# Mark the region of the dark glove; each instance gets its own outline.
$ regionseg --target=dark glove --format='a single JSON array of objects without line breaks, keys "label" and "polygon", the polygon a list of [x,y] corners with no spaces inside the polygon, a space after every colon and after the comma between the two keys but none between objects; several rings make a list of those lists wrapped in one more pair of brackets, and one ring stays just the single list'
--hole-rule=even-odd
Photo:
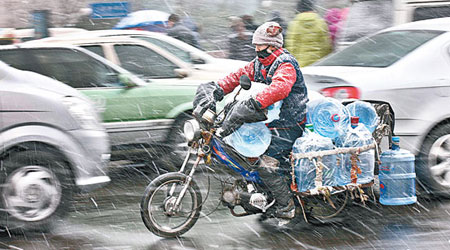
[{"label": "dark glove", "polygon": [[217,83],[213,82],[207,82],[209,83],[204,83],[199,85],[197,89],[196,94],[193,101],[193,106],[194,110],[199,106],[216,111],[216,102],[222,100],[224,96],[224,92],[223,90]]},{"label": "dark glove", "polygon": [[250,123],[254,122],[263,121],[267,119],[267,109],[261,109],[261,106],[259,102],[253,98],[250,99],[238,101],[236,103],[231,109],[228,113],[224,120],[222,124],[222,129],[223,131],[219,134],[223,137],[227,136],[236,130],[244,123]]}]

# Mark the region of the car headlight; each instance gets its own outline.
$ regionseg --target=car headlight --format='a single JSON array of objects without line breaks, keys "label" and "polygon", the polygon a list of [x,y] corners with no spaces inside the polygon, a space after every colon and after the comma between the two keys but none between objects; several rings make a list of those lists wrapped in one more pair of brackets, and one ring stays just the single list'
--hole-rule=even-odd
[{"label": "car headlight", "polygon": [[191,119],[191,120],[186,121],[184,125],[184,134],[187,141],[190,142],[200,137],[200,124],[195,119]]},{"label": "car headlight", "polygon": [[66,97],[63,99],[63,103],[66,107],[71,115],[79,124],[81,128],[89,130],[103,130],[102,126],[101,126],[99,117],[95,110],[94,106],[82,99],[75,97]]}]

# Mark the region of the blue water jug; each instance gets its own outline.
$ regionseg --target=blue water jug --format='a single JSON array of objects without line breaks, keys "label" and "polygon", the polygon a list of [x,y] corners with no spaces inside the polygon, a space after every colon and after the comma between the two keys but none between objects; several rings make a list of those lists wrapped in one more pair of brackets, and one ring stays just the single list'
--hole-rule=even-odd
[{"label": "blue water jug", "polygon": [[266,151],[269,146],[271,142],[271,132],[267,127],[264,122],[258,122],[254,123],[247,123],[243,124],[240,128],[224,139],[225,142],[230,145],[238,152],[244,156],[249,157],[257,157],[261,155]]},{"label": "blue water jug", "polygon": [[[374,139],[371,132],[363,125],[359,123],[359,117],[351,117],[351,125],[346,134],[341,137],[340,141],[342,141],[342,147],[360,147],[374,143]],[[373,149],[367,151],[361,152],[358,156],[359,160],[360,160],[357,164],[362,173],[357,175],[357,184],[365,184],[370,182],[374,179],[375,153]],[[351,154],[344,154],[337,175],[337,180],[339,185],[346,185],[351,183]]]},{"label": "blue water jug", "polygon": [[350,116],[355,116],[359,117],[359,123],[365,125],[368,130],[372,133],[378,125],[379,121],[379,119],[375,109],[370,103],[362,101],[356,101],[346,106],[349,112],[350,112]]},{"label": "blue water jug", "polygon": [[348,128],[350,124],[349,113],[346,107],[337,100],[332,98],[326,98],[316,106],[311,116],[314,126],[315,132],[321,135],[332,139],[336,138],[339,134],[343,134]]},{"label": "blue water jug", "polygon": [[327,101],[326,100],[325,98],[319,98],[321,99],[312,100],[314,101],[309,101],[307,104],[307,119],[306,123],[309,124],[313,124],[313,118],[315,113],[314,111],[317,106],[323,102]]},{"label": "blue water jug", "polygon": [[[310,124],[308,124],[304,134],[296,140],[293,146],[293,153],[304,153],[335,149],[331,139],[321,136],[314,132],[314,127]],[[316,168],[313,161],[306,159],[299,159],[295,161],[295,166],[294,170],[299,193],[315,188]],[[336,155],[331,155],[322,157],[322,162],[325,166],[322,173],[322,182],[323,186],[334,186],[338,183],[335,182],[336,160]]]},{"label": "blue water jug", "polygon": [[399,148],[399,137],[392,137],[392,149],[384,152],[381,155],[381,165],[379,170],[380,190],[381,193],[380,198],[380,203],[384,205],[406,205],[415,203],[417,199],[415,192],[415,176],[416,178],[414,162],[415,158],[413,154],[406,150]]}]

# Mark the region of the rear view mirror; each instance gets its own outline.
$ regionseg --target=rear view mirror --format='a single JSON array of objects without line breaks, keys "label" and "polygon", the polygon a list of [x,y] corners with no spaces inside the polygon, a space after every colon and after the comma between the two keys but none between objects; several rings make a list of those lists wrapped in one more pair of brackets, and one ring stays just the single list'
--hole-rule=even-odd
[{"label": "rear view mirror", "polygon": [[205,64],[206,62],[205,60],[201,58],[194,54],[190,53],[191,62],[194,64]]},{"label": "rear view mirror", "polygon": [[250,78],[246,75],[242,75],[240,78],[240,86],[245,90],[249,90],[251,87],[251,82]]},{"label": "rear view mirror", "polygon": [[120,82],[126,86],[128,88],[132,88],[137,86],[137,83],[135,83],[130,75],[121,73],[118,77],[119,77]]},{"label": "rear view mirror", "polygon": [[205,60],[200,58],[194,58],[191,60],[193,64],[206,64]]},{"label": "rear view mirror", "polygon": [[189,71],[185,69],[179,68],[175,69],[174,70],[174,71],[178,78],[184,78],[188,76],[189,75]]}]

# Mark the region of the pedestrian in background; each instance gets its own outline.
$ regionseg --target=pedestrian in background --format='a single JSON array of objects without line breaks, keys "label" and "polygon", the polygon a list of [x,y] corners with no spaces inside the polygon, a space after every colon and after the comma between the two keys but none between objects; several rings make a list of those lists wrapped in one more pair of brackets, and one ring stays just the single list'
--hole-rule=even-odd
[{"label": "pedestrian in background", "polygon": [[197,43],[197,48],[202,49],[199,43],[200,37],[200,33],[202,29],[201,25],[197,24],[193,19],[192,17],[186,14],[184,18],[182,18],[181,23],[188,28],[193,32],[194,38]]},{"label": "pedestrian in background", "polygon": [[253,17],[254,16],[248,15],[242,15],[240,17],[244,23],[245,24],[245,28],[249,31],[253,33],[258,27],[258,25],[254,24]]},{"label": "pedestrian in background", "polygon": [[228,36],[229,46],[229,51],[228,58],[237,60],[250,61],[254,59],[256,55],[254,48],[251,44],[252,40],[252,32],[248,31],[245,27],[245,25],[242,19],[238,17],[231,17],[231,26],[232,34]]},{"label": "pedestrian in background", "polygon": [[331,40],[326,22],[315,12],[312,0],[299,0],[297,7],[297,11],[298,13],[294,19],[289,23],[286,38],[285,46],[295,57],[298,61],[301,67],[303,67],[311,64],[323,57],[329,54],[332,50]]},{"label": "pedestrian in background", "polygon": [[167,35],[168,35],[182,41],[191,45],[195,47],[200,48],[197,38],[193,31],[181,23],[179,15],[175,14],[171,14],[168,19],[168,26]]},{"label": "pedestrian in background", "polygon": [[325,19],[327,23],[333,48],[334,48],[336,41],[335,41],[337,33],[339,32],[341,26],[341,22],[343,19],[343,10],[342,10],[338,8],[332,8],[327,11],[325,15]]}]

